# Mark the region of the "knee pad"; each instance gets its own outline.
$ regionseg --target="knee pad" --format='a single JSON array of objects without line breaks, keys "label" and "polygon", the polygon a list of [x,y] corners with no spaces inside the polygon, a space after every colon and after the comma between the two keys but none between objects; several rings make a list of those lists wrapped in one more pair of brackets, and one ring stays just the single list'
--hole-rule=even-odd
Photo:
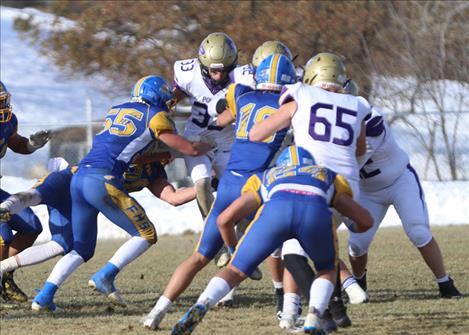
[{"label": "knee pad", "polygon": [[408,237],[415,247],[420,248],[424,246],[430,242],[432,238],[432,234],[428,225],[424,223],[419,223],[417,224],[408,224],[403,226]]},{"label": "knee pad", "polygon": [[208,214],[212,205],[214,200],[212,188],[210,178],[203,178],[195,182],[195,186],[197,201],[203,217],[205,218]]}]

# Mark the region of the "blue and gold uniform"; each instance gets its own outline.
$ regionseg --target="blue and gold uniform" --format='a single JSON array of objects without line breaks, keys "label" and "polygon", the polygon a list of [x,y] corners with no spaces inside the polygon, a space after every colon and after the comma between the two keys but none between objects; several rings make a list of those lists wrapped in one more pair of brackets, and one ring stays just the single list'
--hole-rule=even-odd
[{"label": "blue and gold uniform", "polygon": [[280,131],[262,142],[251,142],[248,137],[249,131],[255,123],[266,118],[276,112],[278,108],[279,93],[273,91],[257,90],[238,84],[231,84],[227,93],[228,106],[236,121],[235,134],[235,141],[232,147],[230,159],[218,186],[217,195],[213,206],[208,216],[199,242],[195,250],[207,258],[213,258],[222,246],[223,242],[216,223],[217,216],[234,201],[240,194],[242,186],[251,175],[266,170],[275,154],[279,149],[286,134],[286,129]]},{"label": "blue and gold uniform", "polygon": [[[73,244],[72,228],[71,223],[71,207],[72,205],[70,193],[70,183],[73,175],[76,171],[78,167],[69,167],[64,170],[53,172],[42,178],[33,186],[41,195],[41,204],[47,205],[49,216],[49,226],[51,234],[51,239],[61,245],[65,253],[69,252]],[[138,165],[133,163],[124,174],[124,187],[127,192],[137,192],[148,186],[156,179],[167,179],[164,168],[158,161],[153,163]]]},{"label": "blue and gold uniform", "polygon": [[[39,235],[42,231],[42,226],[40,221],[30,208],[26,208],[12,216],[11,220],[6,223],[8,224],[0,224],[0,246],[6,246],[11,244],[14,236],[13,231],[20,232],[26,234],[32,234]],[[10,109],[8,114],[2,107],[0,117],[0,158],[2,158],[6,153],[8,146],[8,142],[11,136],[17,132],[18,121],[16,115],[12,113]],[[2,189],[0,189],[0,202],[1,202],[8,198],[10,194]]]},{"label": "blue and gold uniform", "polygon": [[91,151],[80,163],[77,173],[73,176],[71,184],[71,194],[73,203],[72,216],[72,221],[74,241],[74,249],[82,256],[85,261],[92,257],[96,243],[97,226],[96,221],[97,214],[101,212],[111,221],[133,236],[140,236],[151,243],[156,243],[156,230],[137,201],[128,195],[128,191],[124,187],[123,173],[128,169],[133,158],[138,154],[144,151],[153,141],[157,140],[161,131],[175,131],[175,125],[169,117],[166,106],[162,103],[153,105],[136,102],[129,102],[114,107],[107,113],[104,129],[95,137]]},{"label": "blue and gold uniform", "polygon": [[239,242],[231,261],[232,265],[247,275],[251,274],[257,266],[262,261],[285,241],[295,237],[313,261],[318,271],[323,270],[334,269],[337,257],[337,245],[336,232],[329,207],[334,205],[336,194],[345,193],[352,196],[351,188],[344,177],[324,167],[316,165],[292,165],[271,168],[263,173],[256,174],[250,177],[242,189],[242,193],[251,192],[255,195],[260,207],[257,212],[255,218],[250,224],[244,236]]}]

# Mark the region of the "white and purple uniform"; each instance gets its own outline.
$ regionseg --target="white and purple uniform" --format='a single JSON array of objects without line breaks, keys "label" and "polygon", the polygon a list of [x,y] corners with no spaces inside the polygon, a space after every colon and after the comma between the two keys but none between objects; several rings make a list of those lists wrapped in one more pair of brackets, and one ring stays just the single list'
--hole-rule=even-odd
[{"label": "white and purple uniform", "polygon": [[213,125],[213,116],[216,115],[216,104],[220,99],[225,98],[230,83],[240,83],[246,85],[252,85],[253,81],[253,71],[250,65],[239,66],[229,73],[230,80],[224,85],[215,85],[208,79],[204,78],[201,71],[199,62],[197,58],[176,61],[174,65],[174,85],[183,92],[190,98],[192,107],[191,111],[191,115],[185,125],[184,136],[190,140],[202,137],[216,145],[213,151],[213,159],[210,159],[208,155],[204,155],[196,157],[185,157],[186,166],[193,182],[205,178],[210,178],[212,174],[212,166],[218,178],[220,178],[228,161],[232,144],[234,140],[234,129],[231,124],[223,128]]},{"label": "white and purple uniform", "polygon": [[374,226],[365,233],[350,233],[349,244],[349,254],[357,257],[366,254],[374,236],[390,205],[393,205],[401,220],[406,234],[415,246],[419,248],[431,242],[432,236],[429,225],[428,213],[423,190],[416,172],[410,164],[408,154],[399,147],[383,117],[374,107],[370,118],[366,123],[367,152],[364,157],[366,162],[360,171],[360,192],[359,203],[370,212],[374,221]]}]

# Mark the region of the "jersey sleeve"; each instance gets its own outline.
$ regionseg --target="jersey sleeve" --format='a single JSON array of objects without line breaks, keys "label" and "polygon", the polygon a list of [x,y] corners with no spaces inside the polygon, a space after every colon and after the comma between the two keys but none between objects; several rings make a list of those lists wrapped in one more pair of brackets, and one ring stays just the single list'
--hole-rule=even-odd
[{"label": "jersey sleeve", "polygon": [[294,101],[298,101],[298,97],[301,83],[295,83],[297,84],[286,85],[283,87],[280,95],[279,102],[279,106],[280,106],[289,102]]},{"label": "jersey sleeve", "polygon": [[254,73],[254,69],[252,65],[253,64],[248,64],[236,67],[233,71],[233,82],[241,84],[245,86],[251,87],[255,87]]},{"label": "jersey sleeve", "polygon": [[243,94],[252,90],[250,87],[244,85],[238,84],[234,83],[236,84],[230,84],[226,96],[228,106],[233,117],[234,118],[236,119],[237,110],[237,106],[236,101],[239,96]]},{"label": "jersey sleeve", "polygon": [[333,198],[331,202],[333,207],[334,205],[335,207],[335,201],[338,194],[344,193],[348,195],[352,198],[353,198],[353,193],[351,188],[348,182],[344,176],[337,174],[335,177],[334,181],[335,193]]},{"label": "jersey sleeve", "polygon": [[241,195],[242,195],[248,192],[252,192],[254,195],[258,204],[259,205],[263,203],[262,198],[260,193],[261,191],[262,182],[260,178],[257,174],[254,174],[247,180],[243,187],[241,191]]},{"label": "jersey sleeve", "polygon": [[167,112],[161,111],[155,114],[150,121],[149,126],[150,129],[154,135],[155,139],[157,139],[162,131],[169,131],[176,132],[176,129],[174,121],[171,118]]},{"label": "jersey sleeve", "polygon": [[186,95],[190,96],[190,84],[194,76],[194,71],[200,70],[197,59],[193,59],[181,60],[175,62],[173,67],[174,75],[173,86],[183,91]]}]

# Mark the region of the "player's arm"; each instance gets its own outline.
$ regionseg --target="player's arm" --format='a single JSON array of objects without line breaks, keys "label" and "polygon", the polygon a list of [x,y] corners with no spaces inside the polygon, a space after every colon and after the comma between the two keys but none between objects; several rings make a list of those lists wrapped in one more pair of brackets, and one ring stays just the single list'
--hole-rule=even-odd
[{"label": "player's arm", "polygon": [[177,134],[172,131],[161,131],[158,136],[158,139],[171,148],[185,155],[192,156],[199,156],[204,154],[211,150],[212,148],[210,144],[205,142],[192,142]]},{"label": "player's arm", "polygon": [[366,126],[364,120],[361,125],[361,129],[359,137],[357,138],[356,157],[358,157],[362,156],[366,153],[367,149],[366,140]]},{"label": "player's arm", "polygon": [[335,196],[334,208],[338,210],[342,214],[354,222],[348,223],[353,225],[353,229],[348,225],[349,229],[355,232],[360,233],[365,232],[373,226],[373,219],[368,211],[356,202],[349,194],[344,193],[340,193]]},{"label": "player's arm", "polygon": [[254,125],[249,132],[249,139],[252,141],[261,141],[267,138],[278,131],[285,128],[289,127],[291,123],[291,120],[297,109],[297,103],[293,100],[282,105],[278,110],[278,111],[269,117],[255,124]]},{"label": "player's arm", "polygon": [[187,95],[187,94],[181,89],[177,86],[175,86],[173,90],[173,94],[174,98],[173,99],[173,105],[175,105],[188,96]]},{"label": "player's arm", "polygon": [[232,123],[235,119],[230,109],[228,108],[226,108],[222,113],[218,115],[216,122],[216,125],[220,127],[224,127]]},{"label": "player's arm", "polygon": [[175,189],[167,180],[162,178],[159,178],[151,182],[151,183],[147,188],[157,197],[162,200],[174,206],[178,206],[186,203],[196,198],[196,193],[194,187]]},{"label": "player's arm", "polygon": [[42,200],[41,194],[34,188],[26,191],[19,192],[9,196],[5,201],[0,204],[0,222],[6,222],[10,220],[11,216],[18,213],[25,208],[32,206],[39,205]]},{"label": "player's arm", "polygon": [[221,236],[228,247],[234,249],[238,241],[236,235],[234,228],[237,222],[251,214],[260,207],[259,196],[253,190],[245,193],[238,198],[218,216],[217,221]]},{"label": "player's arm", "polygon": [[29,154],[44,146],[48,142],[50,135],[50,131],[46,131],[42,130],[35,133],[31,135],[29,139],[20,135],[15,131],[8,140],[8,147],[13,151],[17,153],[24,154]]}]

